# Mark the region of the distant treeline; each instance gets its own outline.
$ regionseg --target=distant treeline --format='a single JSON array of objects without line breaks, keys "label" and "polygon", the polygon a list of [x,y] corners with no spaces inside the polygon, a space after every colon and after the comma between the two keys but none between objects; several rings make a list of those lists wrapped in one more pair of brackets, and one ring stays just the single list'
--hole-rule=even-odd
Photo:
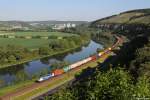
[{"label": "distant treeline", "polygon": [[19,36],[11,35],[7,35],[3,34],[5,35],[0,35],[0,37],[5,38],[18,38],[31,39],[58,39],[67,38],[67,36],[65,37],[66,36],[61,37],[63,36],[58,37],[60,36],[53,36],[55,35],[51,36],[37,36],[39,35],[35,36]]}]

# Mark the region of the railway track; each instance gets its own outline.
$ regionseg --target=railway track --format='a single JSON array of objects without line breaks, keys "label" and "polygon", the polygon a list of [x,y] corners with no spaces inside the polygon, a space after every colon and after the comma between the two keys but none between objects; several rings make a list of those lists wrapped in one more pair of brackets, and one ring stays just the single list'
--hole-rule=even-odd
[{"label": "railway track", "polygon": [[[75,79],[73,79],[71,80],[66,83],[62,84],[62,85],[55,88],[47,92],[32,99],[33,100],[44,100],[44,97],[52,94],[59,90],[63,85],[73,83],[71,82],[75,81]],[[108,48],[109,51],[108,51],[106,51],[106,54],[109,53],[109,52],[110,51],[113,49],[117,47],[117,46],[123,42],[122,38],[121,38],[117,36],[115,36],[117,40],[117,42],[110,48]],[[101,56],[103,56],[102,54]]]},{"label": "railway track", "polygon": [[[51,78],[46,81],[39,83],[35,83],[31,85],[27,86],[23,88],[18,89],[17,91],[11,92],[1,97],[0,96],[0,100],[10,100],[14,97],[20,96],[26,93],[33,91],[33,90],[38,88],[41,87],[46,87],[49,83],[50,82],[54,80],[57,80],[63,77],[63,75],[58,75],[60,76],[54,77]],[[123,42],[122,38],[121,38],[117,36],[115,36],[117,40],[117,42],[112,46],[104,50],[103,53],[100,54],[100,57],[102,57],[107,54],[108,54],[115,48],[120,44]],[[70,84],[73,80],[74,82],[74,79],[70,80],[69,81],[54,88],[49,91],[48,92],[34,98],[31,99],[35,100],[39,100],[37,99],[47,94],[51,94],[58,90],[60,87],[69,82]],[[79,67],[76,68],[72,70],[78,70],[81,68]]]}]

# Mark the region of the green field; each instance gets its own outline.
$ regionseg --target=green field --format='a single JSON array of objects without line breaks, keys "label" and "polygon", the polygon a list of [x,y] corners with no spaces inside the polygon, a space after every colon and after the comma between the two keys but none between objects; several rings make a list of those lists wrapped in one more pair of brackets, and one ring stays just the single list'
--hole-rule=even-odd
[{"label": "green field", "polygon": [[15,38],[0,38],[0,46],[13,45],[26,47],[31,49],[35,49],[45,45],[47,45],[54,39],[29,39]]},{"label": "green field", "polygon": [[75,34],[68,33],[56,32],[0,32],[0,35],[5,35],[18,36],[58,36],[62,37],[67,36],[75,36]]},{"label": "green field", "polygon": [[[45,39],[35,38],[37,39],[33,38],[29,39],[21,38],[6,38],[0,37],[0,46],[12,45],[21,46],[31,49],[36,49],[43,46],[47,45],[52,41],[54,40],[52,39]],[[0,32],[1,35],[5,35],[3,34],[10,36],[51,36],[62,37],[77,36],[77,35],[69,33],[55,32],[9,32],[3,33],[5,32]]]}]

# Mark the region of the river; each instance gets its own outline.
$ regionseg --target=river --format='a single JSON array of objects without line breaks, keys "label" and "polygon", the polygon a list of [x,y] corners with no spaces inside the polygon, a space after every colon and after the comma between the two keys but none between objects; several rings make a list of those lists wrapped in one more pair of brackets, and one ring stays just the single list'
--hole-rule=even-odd
[{"label": "river", "polygon": [[36,75],[45,71],[51,71],[51,64],[52,64],[58,61],[58,62],[61,61],[66,61],[70,63],[73,63],[80,60],[85,58],[95,53],[96,53],[96,52],[98,48],[102,49],[103,47],[103,46],[91,40],[89,44],[71,52],[65,54],[53,56],[54,57],[42,58],[44,59],[30,61],[30,62],[19,65],[13,66],[6,68],[0,69],[0,88],[11,85],[15,84],[16,82],[20,80],[20,81],[24,81],[24,78],[28,77],[27,78],[26,80],[30,80],[31,79]]}]

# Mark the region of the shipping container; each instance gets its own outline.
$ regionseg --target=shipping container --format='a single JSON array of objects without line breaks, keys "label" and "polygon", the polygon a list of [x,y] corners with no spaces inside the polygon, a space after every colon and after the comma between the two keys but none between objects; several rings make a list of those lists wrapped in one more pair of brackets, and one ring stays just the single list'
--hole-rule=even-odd
[{"label": "shipping container", "polygon": [[55,76],[60,75],[64,73],[64,70],[62,69],[57,69],[53,71],[54,75]]},{"label": "shipping container", "polygon": [[75,62],[74,64],[72,64],[70,65],[70,69],[72,69],[78,66]]},{"label": "shipping container", "polygon": [[92,60],[92,58],[90,57],[85,59],[84,59],[75,63],[70,65],[71,70],[72,69],[82,65]]},{"label": "shipping container", "polygon": [[83,62],[79,61],[75,63],[71,65],[70,64],[71,69],[75,68],[81,65],[82,63]]},{"label": "shipping container", "polygon": [[63,68],[64,72],[67,72],[71,69],[69,68],[71,67],[67,66]]},{"label": "shipping container", "polygon": [[97,58],[97,56],[95,55],[93,56],[91,56],[92,61],[93,60],[96,60]]}]

